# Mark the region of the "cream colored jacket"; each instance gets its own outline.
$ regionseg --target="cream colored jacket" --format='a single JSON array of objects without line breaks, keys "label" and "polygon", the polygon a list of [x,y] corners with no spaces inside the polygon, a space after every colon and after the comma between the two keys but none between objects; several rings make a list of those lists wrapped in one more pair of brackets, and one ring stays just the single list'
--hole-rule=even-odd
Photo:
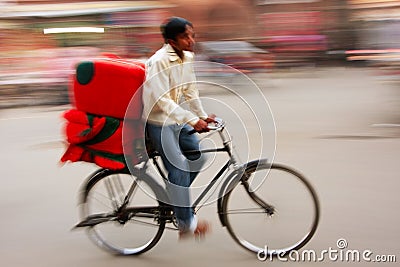
[{"label": "cream colored jacket", "polygon": [[144,105],[143,118],[149,122],[154,124],[161,125],[182,124],[187,123],[193,126],[197,123],[199,119],[207,119],[207,114],[204,110],[201,103],[196,85],[195,75],[193,67],[194,55],[190,52],[184,50],[184,61],[181,60],[170,44],[166,44],[150,58],[146,61],[146,80],[143,87],[143,101]]}]

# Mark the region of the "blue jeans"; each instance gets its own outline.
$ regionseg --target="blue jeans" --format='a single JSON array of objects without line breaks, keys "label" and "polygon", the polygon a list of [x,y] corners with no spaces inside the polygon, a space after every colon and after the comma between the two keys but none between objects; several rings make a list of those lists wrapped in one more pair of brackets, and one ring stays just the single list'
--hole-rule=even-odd
[{"label": "blue jeans", "polygon": [[147,127],[148,135],[154,147],[160,154],[164,165],[168,173],[168,177],[167,192],[174,208],[175,213],[180,231],[188,231],[194,220],[194,215],[191,206],[189,187],[195,179],[204,163],[204,159],[200,154],[184,155],[184,151],[195,150],[200,150],[198,137],[194,134],[189,136],[188,132],[193,129],[187,125],[173,125],[161,126],[147,123]]}]

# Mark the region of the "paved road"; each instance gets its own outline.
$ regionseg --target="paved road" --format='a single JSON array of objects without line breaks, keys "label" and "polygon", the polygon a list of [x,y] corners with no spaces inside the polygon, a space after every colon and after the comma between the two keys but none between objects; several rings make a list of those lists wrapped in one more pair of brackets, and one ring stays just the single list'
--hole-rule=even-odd
[{"label": "paved road", "polygon": [[[395,126],[400,122],[400,92],[396,85],[378,80],[372,70],[336,68],[252,76],[271,106],[276,125],[276,147],[275,160],[294,166],[308,176],[317,189],[321,200],[322,213],[321,222],[316,235],[306,247],[319,253],[330,248],[337,249],[336,243],[341,237],[347,240],[349,250],[371,250],[374,255],[395,255],[399,259],[400,221],[399,209],[400,167],[400,128]],[[199,215],[211,219],[214,228],[212,235],[203,242],[177,242],[176,232],[166,232],[158,245],[149,252],[139,257],[116,257],[99,250],[91,244],[82,231],[71,231],[72,226],[77,222],[77,193],[82,180],[95,168],[88,164],[72,164],[61,166],[58,161],[63,152],[61,114],[68,106],[61,107],[0,110],[1,183],[0,192],[2,218],[0,222],[0,266],[86,266],[159,266],[164,264],[182,266],[280,266],[284,263],[278,261],[262,262],[236,245],[225,230],[220,227],[214,205],[205,207]],[[231,97],[215,89],[201,93],[220,101],[236,101]],[[354,264],[354,262],[333,261],[326,257],[324,264],[335,266]],[[312,262],[290,262],[285,264],[309,266],[317,264]],[[246,91],[242,94],[256,101],[260,96]],[[229,111],[222,115],[230,118]],[[239,82],[231,79],[232,84]]]}]

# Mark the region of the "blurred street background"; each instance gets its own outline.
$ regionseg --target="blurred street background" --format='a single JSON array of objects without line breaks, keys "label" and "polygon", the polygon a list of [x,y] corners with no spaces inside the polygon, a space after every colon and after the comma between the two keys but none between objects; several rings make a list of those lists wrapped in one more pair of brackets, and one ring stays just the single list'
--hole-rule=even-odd
[{"label": "blurred street background", "polygon": [[[159,266],[163,264],[185,266],[279,266],[286,263],[260,261],[237,246],[219,223],[215,206],[208,206],[199,214],[213,221],[213,234],[202,243],[177,243],[176,232],[167,232],[153,250],[139,257],[115,257],[101,251],[89,242],[83,231],[69,231],[78,220],[77,196],[81,183],[96,167],[88,163],[59,165],[59,160],[65,150],[61,114],[70,108],[69,83],[77,62],[113,54],[126,59],[145,60],[163,44],[158,27],[169,16],[182,16],[193,22],[196,32],[196,60],[223,63],[240,70],[256,83],[268,101],[276,123],[276,161],[291,165],[306,175],[317,190],[321,200],[322,217],[317,233],[306,248],[321,251],[330,247],[336,248],[336,240],[346,238],[350,249],[371,249],[375,254],[400,256],[399,212],[400,164],[400,0],[175,0],[153,1],[92,1],[0,0],[0,146],[1,174],[0,204],[2,215],[0,222],[0,265],[5,266]],[[214,70],[201,69],[199,74],[218,81],[222,79],[239,88],[233,73],[221,73]],[[203,88],[201,94],[229,102],[230,96]],[[365,266],[363,262],[326,262],[328,266],[358,265]],[[312,262],[302,262],[303,266],[317,265]]]},{"label": "blurred street background", "polygon": [[43,104],[64,104],[68,102],[68,78],[78,61],[111,53],[123,58],[144,60],[161,46],[162,40],[158,29],[164,19],[172,15],[186,17],[195,24],[197,44],[197,59],[223,63],[248,72],[274,72],[290,68],[341,66],[352,66],[374,68],[376,75],[398,80],[400,56],[400,2],[395,0],[231,0],[201,0],[128,1],[26,0],[1,0],[0,5],[0,107],[21,106]]}]

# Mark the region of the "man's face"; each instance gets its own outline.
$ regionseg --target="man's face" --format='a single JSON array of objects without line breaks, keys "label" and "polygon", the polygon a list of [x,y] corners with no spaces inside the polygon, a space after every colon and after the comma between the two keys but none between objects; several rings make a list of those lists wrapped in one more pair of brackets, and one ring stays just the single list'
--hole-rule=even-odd
[{"label": "man's face", "polygon": [[170,44],[177,50],[180,51],[186,50],[184,51],[189,51],[193,52],[194,48],[195,41],[194,39],[195,35],[194,30],[191,26],[187,25],[186,24],[186,28],[185,32],[182,33],[177,35],[176,40],[171,40]]}]

